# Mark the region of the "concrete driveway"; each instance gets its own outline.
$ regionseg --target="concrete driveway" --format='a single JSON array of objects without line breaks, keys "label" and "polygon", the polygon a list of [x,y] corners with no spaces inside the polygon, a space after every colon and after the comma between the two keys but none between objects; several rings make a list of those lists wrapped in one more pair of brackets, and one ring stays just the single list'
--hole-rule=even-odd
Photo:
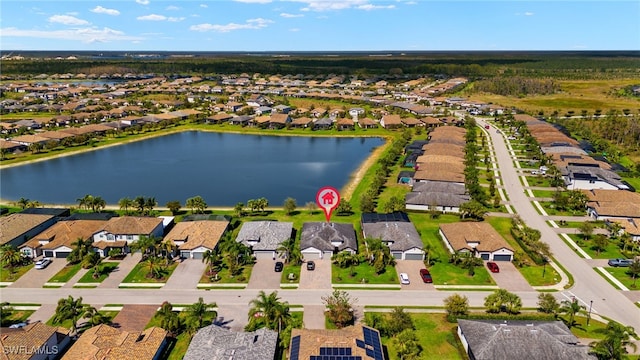
[{"label": "concrete driveway", "polygon": [[44,269],[40,270],[33,268],[27,272],[23,275],[10,286],[16,288],[40,288],[52,277],[62,269],[64,268],[67,263],[67,260],[63,258],[52,258],[52,262]]},{"label": "concrete driveway", "polygon": [[522,275],[510,261],[499,261],[495,263],[499,266],[500,273],[491,273],[486,266],[486,260],[484,266],[500,288],[510,291],[533,291],[533,289]]},{"label": "concrete driveway", "polygon": [[185,259],[179,264],[165,284],[163,289],[192,289],[197,288],[197,285],[207,265],[198,259]]},{"label": "concrete driveway", "polygon": [[280,285],[282,272],[275,272],[274,268],[276,261],[271,259],[257,259],[247,286],[247,289],[280,289]]},{"label": "concrete driveway", "polygon": [[119,263],[117,268],[97,287],[101,288],[118,288],[119,285],[124,279],[131,271],[141,259],[141,253],[137,252],[137,253],[127,255],[123,260],[116,261]]},{"label": "concrete driveway", "polygon": [[245,326],[248,324],[248,312],[250,307],[248,304],[242,303],[243,304],[231,305],[219,305],[217,310],[218,316],[215,322],[216,325],[235,331],[243,331]]},{"label": "concrete driveway", "polygon": [[332,289],[332,283],[331,278],[332,274],[331,263],[331,259],[324,259],[320,260],[314,260],[315,265],[315,269],[311,271],[307,270],[306,263],[303,263],[300,276],[299,289]]},{"label": "concrete driveway", "polygon": [[401,290],[435,290],[433,284],[427,284],[423,282],[419,273],[420,269],[425,268],[423,261],[411,260],[396,260],[396,264],[395,268],[399,278],[399,274],[403,272],[408,274],[410,282],[410,284],[406,285],[401,285]]}]

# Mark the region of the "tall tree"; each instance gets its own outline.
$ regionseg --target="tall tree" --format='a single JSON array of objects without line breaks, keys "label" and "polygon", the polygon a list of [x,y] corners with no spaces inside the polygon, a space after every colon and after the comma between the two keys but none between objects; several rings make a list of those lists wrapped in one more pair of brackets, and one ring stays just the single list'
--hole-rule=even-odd
[{"label": "tall tree", "polygon": [[186,323],[190,333],[195,333],[196,331],[204,326],[204,321],[207,316],[217,317],[217,313],[213,309],[217,307],[217,303],[205,303],[202,297],[199,297],[198,302],[195,303],[187,307],[186,312]]},{"label": "tall tree", "polygon": [[327,316],[331,322],[339,328],[342,328],[351,324],[354,322],[355,317],[353,309],[353,305],[358,299],[352,299],[346,291],[335,289],[331,296],[323,296],[322,299],[328,309]]},{"label": "tall tree", "polygon": [[422,350],[420,345],[415,331],[411,329],[405,329],[396,336],[394,337],[392,341],[395,345],[397,352],[397,354],[400,360],[417,359],[420,354]]},{"label": "tall tree", "polygon": [[445,308],[447,315],[448,321],[455,321],[458,317],[468,315],[469,303],[467,297],[456,293],[444,299]]},{"label": "tall tree", "polygon": [[573,327],[575,324],[575,315],[586,309],[585,306],[579,304],[577,300],[568,301],[570,300],[565,300],[561,302],[561,306],[559,312],[569,315],[569,319],[565,322],[569,328]]},{"label": "tall tree", "polygon": [[295,210],[297,207],[296,200],[290,197],[289,197],[285,199],[284,204],[284,210],[287,215],[291,215]]},{"label": "tall tree", "polygon": [[287,325],[287,322],[291,320],[291,315],[289,311],[289,304],[286,302],[282,302],[278,296],[277,291],[272,292],[268,295],[263,291],[261,290],[256,298],[250,301],[249,319],[254,328],[265,327],[274,330],[280,330]]},{"label": "tall tree", "polygon": [[166,207],[171,211],[173,216],[177,215],[181,207],[181,205],[179,201],[175,200],[174,201],[170,201],[166,203]]},{"label": "tall tree", "polygon": [[610,320],[605,329],[594,330],[603,334],[604,334],[604,339],[597,341],[591,343],[592,351],[598,358],[603,360],[618,359],[622,359],[624,354],[628,354],[627,346],[635,351],[637,348],[636,344],[632,341],[632,338],[637,336],[633,328],[629,326],[625,326]]},{"label": "tall tree", "polygon": [[133,200],[127,197],[123,197],[125,198],[121,198],[118,203],[120,210],[124,211],[127,216],[129,213],[129,209],[135,206],[135,204]]},{"label": "tall tree", "polygon": [[82,303],[82,296],[75,299],[70,295],[66,298],[61,298],[58,302],[54,317],[53,318],[54,322],[60,323],[66,320],[72,320],[72,333],[77,333],[77,323],[81,316],[85,314],[87,307],[88,306]]},{"label": "tall tree", "polygon": [[540,293],[538,296],[538,310],[541,312],[551,314],[555,314],[559,311],[560,305],[555,297],[550,293]]},{"label": "tall tree", "polygon": [[156,315],[160,320],[160,327],[164,329],[169,332],[170,336],[175,336],[179,330],[181,326],[181,322],[179,317],[177,313],[173,311],[173,307],[171,303],[165,301],[161,306]]},{"label": "tall tree", "polygon": [[24,258],[23,254],[10,244],[6,244],[0,247],[0,261],[2,264],[2,266],[5,266],[12,270],[16,267],[22,264]]}]

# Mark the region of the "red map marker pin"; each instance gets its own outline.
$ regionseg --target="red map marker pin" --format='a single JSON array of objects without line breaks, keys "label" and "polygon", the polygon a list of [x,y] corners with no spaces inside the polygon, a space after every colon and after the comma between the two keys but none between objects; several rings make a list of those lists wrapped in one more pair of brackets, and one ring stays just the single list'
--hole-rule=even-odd
[{"label": "red map marker pin", "polygon": [[316,195],[316,202],[319,207],[323,209],[327,222],[329,222],[331,215],[333,211],[339,204],[340,200],[340,196],[338,190],[330,186],[326,186],[321,188]]}]

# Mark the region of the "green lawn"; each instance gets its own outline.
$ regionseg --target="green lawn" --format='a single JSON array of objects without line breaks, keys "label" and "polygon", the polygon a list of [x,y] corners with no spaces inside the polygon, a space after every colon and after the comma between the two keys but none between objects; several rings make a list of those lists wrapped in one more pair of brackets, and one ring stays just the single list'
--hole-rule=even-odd
[{"label": "green lawn", "polygon": [[253,269],[253,265],[247,265],[242,267],[240,273],[232,277],[226,267],[222,269],[218,273],[217,280],[208,274],[209,269],[207,268],[204,272],[200,279],[199,283],[213,284],[217,283],[222,284],[241,284],[248,283]]},{"label": "green lawn", "polygon": [[555,206],[555,202],[550,201],[548,202],[539,202],[540,204],[544,209],[546,213],[550,216],[582,216],[586,215],[586,210],[574,211],[561,211],[556,209]]},{"label": "green lawn", "polygon": [[[56,283],[65,283],[69,281],[81,268],[81,264],[79,263],[74,265],[67,265],[63,268],[55,275],[47,282]],[[63,261],[65,260],[60,260]]]},{"label": "green lawn", "polygon": [[[576,315],[573,320],[577,323],[570,330],[575,336],[579,338],[596,339],[601,339],[605,336],[595,330],[606,328],[607,324],[596,320],[591,318],[589,322],[589,326],[586,325],[587,319],[587,313],[584,314]],[[559,320],[568,321],[568,315],[558,315]],[[586,310],[588,312],[588,306]]]},{"label": "green lawn", "polygon": [[[409,313],[414,322],[416,336],[422,349],[419,359],[466,359],[466,357],[458,351],[457,343],[458,341],[455,334],[456,324],[447,322],[445,314],[437,313]],[[396,347],[392,340],[387,337],[382,337],[383,346],[385,346],[390,359],[399,359]]]},{"label": "green lawn", "polygon": [[629,177],[622,177],[622,180],[626,181],[633,186],[636,190],[636,192],[640,191],[640,178],[634,177],[633,178]]},{"label": "green lawn", "polygon": [[400,284],[394,266],[387,266],[384,273],[377,275],[373,267],[366,262],[354,267],[355,276],[351,276],[351,272],[350,268],[340,268],[337,266],[332,264],[332,283],[337,284],[361,284],[365,283],[372,284]]},{"label": "green lawn", "polygon": [[631,290],[637,290],[640,285],[640,279],[636,278],[634,287],[634,279],[626,272],[630,269],[626,267],[604,267],[605,270],[622,283],[626,287]]},{"label": "green lawn", "polygon": [[433,278],[433,283],[436,285],[495,285],[495,283],[487,270],[483,266],[476,267],[474,276],[469,276],[467,270],[451,264],[447,262],[437,262],[429,268]]},{"label": "green lawn", "polygon": [[0,273],[0,282],[12,282],[18,279],[28,271],[34,267],[34,263],[29,263],[28,265],[22,266],[17,267],[13,269],[9,269],[3,266]]},{"label": "green lawn", "polygon": [[[281,283],[288,283],[295,284],[299,283],[300,275],[302,266],[306,266],[306,264],[300,265],[294,265],[290,263],[286,264],[285,263],[281,276]],[[294,274],[296,278],[292,279],[289,279],[289,274]]]},{"label": "green lawn", "polygon": [[556,192],[555,190],[532,190],[534,197],[541,198],[552,198]]},{"label": "green lawn", "polygon": [[593,247],[593,235],[590,240],[584,240],[582,235],[576,234],[568,234],[568,236],[578,244],[582,250],[584,250],[592,259],[598,259],[627,258],[622,253],[617,243],[618,242],[609,241],[604,251],[598,253]]},{"label": "green lawn", "polygon": [[79,283],[100,283],[109,276],[109,274],[115,270],[118,266],[118,263],[112,262],[105,262],[101,264],[100,263],[98,272],[99,276],[98,278],[94,278],[94,269],[90,269],[79,281]]},{"label": "green lawn", "polygon": [[156,279],[149,276],[149,272],[145,265],[146,265],[146,262],[139,262],[125,278],[123,282],[126,283],[163,283],[167,281],[167,280],[178,265],[178,262],[172,262],[166,269],[164,276],[160,279]]},{"label": "green lawn", "polygon": [[537,175],[533,175],[531,176],[526,176],[526,179],[529,185],[529,186],[544,187],[550,187],[551,189],[550,181],[548,178]]},{"label": "green lawn", "polygon": [[13,310],[10,316],[6,316],[8,317],[2,319],[2,326],[8,326],[8,325],[17,323],[24,322],[36,311],[34,310]]}]

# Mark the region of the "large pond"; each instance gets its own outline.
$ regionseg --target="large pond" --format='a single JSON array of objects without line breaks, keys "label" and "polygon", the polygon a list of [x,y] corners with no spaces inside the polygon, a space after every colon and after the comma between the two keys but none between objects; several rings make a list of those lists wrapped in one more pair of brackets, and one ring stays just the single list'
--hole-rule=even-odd
[{"label": "large pond", "polygon": [[108,204],[116,204],[122,197],[154,196],[161,207],[169,201],[178,200],[184,205],[186,198],[201,195],[210,206],[232,206],[239,202],[265,197],[274,206],[281,206],[287,197],[295,198],[299,207],[315,199],[316,191],[323,186],[333,186],[340,189],[348,182],[351,175],[370,154],[372,150],[385,142],[380,138],[270,136],[188,131],[40,162],[0,170],[0,199],[11,202],[22,197],[46,204],[75,204],[77,199],[89,194],[103,197]]}]

